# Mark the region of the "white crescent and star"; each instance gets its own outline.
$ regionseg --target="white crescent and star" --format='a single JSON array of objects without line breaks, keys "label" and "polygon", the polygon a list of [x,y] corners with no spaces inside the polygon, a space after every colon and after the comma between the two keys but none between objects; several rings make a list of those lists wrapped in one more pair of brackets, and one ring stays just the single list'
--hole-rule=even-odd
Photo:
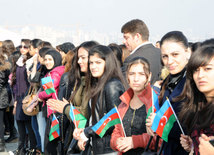
[{"label": "white crescent and star", "polygon": [[[165,119],[165,124],[166,124],[168,120],[166,116],[164,116],[161,118],[162,120]],[[164,125],[162,121],[161,124],[162,127]]]},{"label": "white crescent and star", "polygon": [[109,118],[106,119],[110,121],[105,122],[104,125],[105,126],[108,122],[112,121],[111,120],[110,116]]},{"label": "white crescent and star", "polygon": [[45,85],[43,85],[44,90],[48,89],[47,88],[47,86]]}]

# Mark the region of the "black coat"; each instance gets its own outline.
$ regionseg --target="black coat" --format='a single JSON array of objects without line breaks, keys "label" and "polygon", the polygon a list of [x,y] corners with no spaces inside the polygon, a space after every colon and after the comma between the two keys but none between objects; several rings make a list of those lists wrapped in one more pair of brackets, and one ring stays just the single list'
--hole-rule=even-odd
[{"label": "black coat", "polygon": [[[96,118],[96,122],[97,122],[107,113],[116,105],[117,107],[121,102],[122,101],[118,98],[125,92],[124,87],[121,82],[117,79],[116,78],[112,78],[106,83],[104,87],[103,92],[99,95],[98,100],[96,104],[97,111],[99,111],[99,118]],[[92,149],[94,154],[101,154],[114,152],[110,147],[110,143],[111,135],[113,131],[114,127],[110,127],[102,138],[99,137],[91,128],[92,126],[88,127],[84,130],[86,136],[88,137],[92,137]],[[90,105],[89,107],[89,116],[91,116],[90,113],[91,112]],[[100,102],[100,98],[102,95],[102,103]]]},{"label": "black coat", "polygon": [[58,95],[58,99],[61,100],[64,98],[68,100],[70,97],[71,93],[73,89],[73,87],[74,85],[70,83],[69,76],[69,72],[64,73],[61,77],[59,87]]},{"label": "black coat", "polygon": [[[164,142],[164,146],[163,150],[164,154],[182,155],[186,155],[188,154],[183,148],[180,143],[180,135],[182,134],[178,124],[176,120],[168,136],[168,142]],[[172,92],[171,94],[170,91],[170,90],[166,88],[164,95],[163,102],[162,102],[163,104],[166,99],[166,97],[168,97],[173,108],[177,116],[178,116],[181,109],[181,102],[173,102],[173,98],[174,98],[180,95],[183,90],[185,82],[186,82],[186,76],[184,76],[178,83]]]},{"label": "black coat", "polygon": [[0,64],[0,109],[2,109],[8,107],[10,102],[9,96],[11,95],[9,83],[8,83],[10,71],[11,66],[9,62],[5,62],[5,64]]},{"label": "black coat", "polygon": [[125,76],[126,74],[127,66],[128,64],[133,58],[138,57],[143,57],[147,59],[149,61],[150,65],[150,69],[152,73],[151,84],[153,84],[158,80],[160,80],[161,68],[162,68],[161,61],[161,54],[160,49],[156,48],[151,44],[147,44],[145,45],[144,45],[138,49],[132,54],[128,56],[125,60],[123,64],[122,71]]}]

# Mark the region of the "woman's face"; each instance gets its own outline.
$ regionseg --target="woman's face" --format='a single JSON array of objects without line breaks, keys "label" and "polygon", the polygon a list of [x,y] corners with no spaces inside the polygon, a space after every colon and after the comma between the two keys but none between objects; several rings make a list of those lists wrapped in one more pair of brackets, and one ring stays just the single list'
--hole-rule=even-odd
[{"label": "woman's face", "polygon": [[29,53],[32,57],[33,56],[36,54],[36,48],[34,48],[31,44],[30,48]]},{"label": "woman's face", "polygon": [[162,43],[161,50],[162,60],[167,69],[169,70],[170,74],[176,74],[182,71],[186,65],[190,56],[190,51],[188,50],[180,43],[172,41],[166,41]]},{"label": "woman's face", "polygon": [[47,54],[47,56],[46,54],[44,60],[45,58],[44,62],[45,60],[45,65],[48,70],[52,69],[54,66],[54,60],[52,56]]},{"label": "woman's face", "polygon": [[105,60],[101,59],[98,54],[95,54],[89,57],[89,63],[90,71],[93,77],[98,78],[99,78],[103,75],[105,68]]},{"label": "woman's face", "polygon": [[80,67],[81,72],[82,72],[86,73],[88,68],[88,51],[81,47],[80,49],[79,47],[78,54],[78,63]]},{"label": "woman's face", "polygon": [[212,58],[208,65],[199,67],[193,74],[193,78],[196,85],[200,92],[201,92],[207,97],[214,97],[214,83],[213,79],[214,75],[214,58]]},{"label": "woman's face", "polygon": [[21,42],[21,46],[20,51],[22,55],[26,55],[29,51],[29,48],[26,46],[24,42]]},{"label": "woman's face", "polygon": [[139,93],[144,89],[147,82],[148,81],[144,70],[144,65],[140,63],[136,64],[133,64],[130,68],[127,75],[128,81],[130,88],[132,88],[134,92],[138,94]]}]

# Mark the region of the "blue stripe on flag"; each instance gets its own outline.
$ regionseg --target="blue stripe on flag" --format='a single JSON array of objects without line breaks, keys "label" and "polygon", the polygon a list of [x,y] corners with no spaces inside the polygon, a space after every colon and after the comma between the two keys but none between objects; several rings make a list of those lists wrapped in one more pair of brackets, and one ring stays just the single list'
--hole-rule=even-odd
[{"label": "blue stripe on flag", "polygon": [[160,109],[159,105],[158,96],[152,88],[153,97],[153,101],[156,111],[156,112]]},{"label": "blue stripe on flag", "polygon": [[74,120],[74,111],[73,113],[72,108],[75,109],[77,109],[72,105],[70,106],[70,110],[69,114],[72,120],[73,122]]},{"label": "blue stripe on flag", "polygon": [[93,130],[96,131],[98,131],[96,130],[100,128],[100,127],[104,122],[107,118],[115,113],[117,113],[117,112],[116,108],[114,108],[106,114],[97,124],[92,127]]},{"label": "blue stripe on flag", "polygon": [[156,114],[155,119],[154,117],[153,123],[151,129],[155,132],[157,130],[160,120],[164,114],[170,106],[168,102],[168,100],[166,100],[160,109]]}]

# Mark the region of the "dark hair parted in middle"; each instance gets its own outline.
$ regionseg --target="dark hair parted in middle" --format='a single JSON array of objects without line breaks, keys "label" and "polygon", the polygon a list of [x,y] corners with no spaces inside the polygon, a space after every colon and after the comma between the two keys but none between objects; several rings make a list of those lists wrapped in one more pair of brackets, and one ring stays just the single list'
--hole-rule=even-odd
[{"label": "dark hair parted in middle", "polygon": [[188,48],[189,44],[188,45],[188,41],[184,34],[180,31],[172,31],[170,32],[169,32],[163,36],[160,42],[160,46],[162,46],[165,41],[171,41],[175,42],[180,43],[186,48]]},{"label": "dark hair parted in middle", "polygon": [[132,65],[137,64],[142,64],[143,66],[144,71],[147,79],[147,83],[150,81],[148,81],[150,74],[150,65],[147,59],[143,57],[136,57],[132,59],[129,63],[127,67],[126,76],[127,77],[128,77],[128,73],[130,68],[131,68]]},{"label": "dark hair parted in middle", "polygon": [[[90,71],[89,72],[90,68],[89,66],[88,68],[88,75],[87,79],[88,83],[87,90],[91,90],[90,97],[91,98],[98,94],[104,87],[104,86],[109,79],[110,81],[110,78],[116,78],[120,80],[123,84],[125,84],[123,76],[121,71],[120,66],[118,62],[116,57],[113,52],[109,47],[102,45],[98,45],[94,47],[89,51],[89,60],[91,55],[92,56],[96,54],[102,59],[105,61],[105,66],[103,75],[98,79],[93,77]],[[89,65],[89,63],[88,61],[88,67]]]}]

